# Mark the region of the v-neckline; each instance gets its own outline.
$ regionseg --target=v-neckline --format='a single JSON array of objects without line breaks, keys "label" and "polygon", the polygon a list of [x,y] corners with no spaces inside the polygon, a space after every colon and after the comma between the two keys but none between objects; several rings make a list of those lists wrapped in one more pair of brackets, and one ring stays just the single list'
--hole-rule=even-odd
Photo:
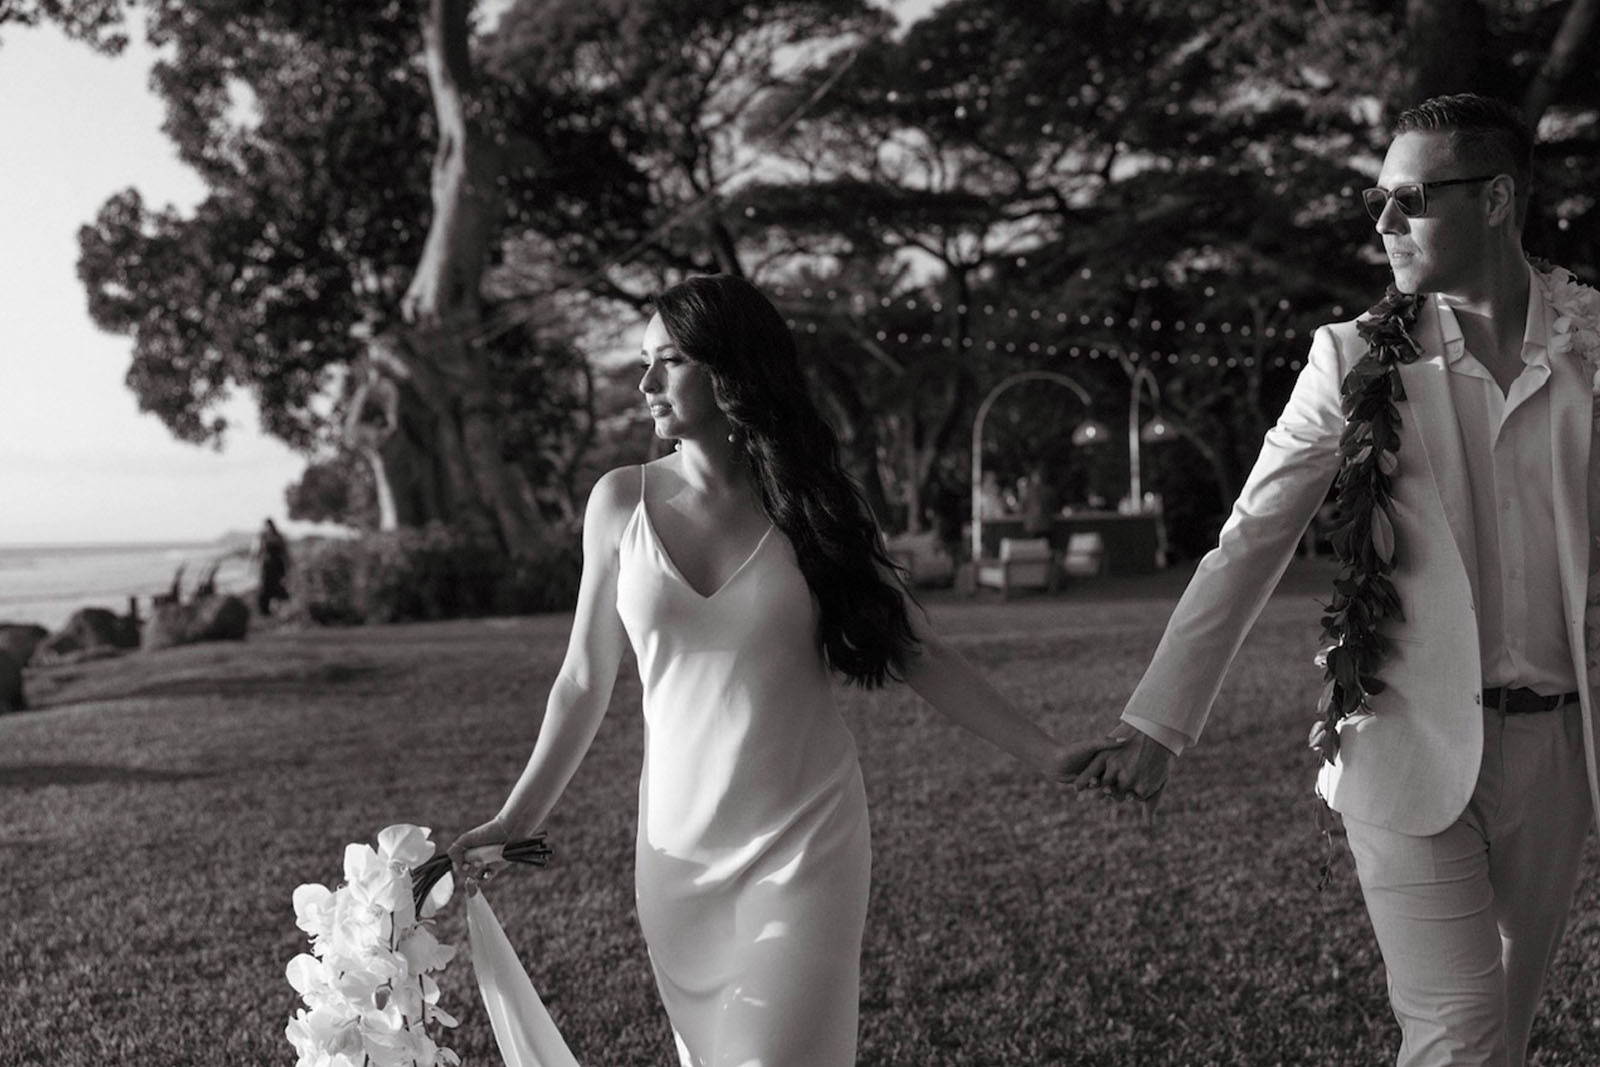
[{"label": "v-neckline", "polygon": [[655,527],[642,494],[638,505],[644,524],[673,577],[685,588],[704,603],[713,600],[729,587],[751,564],[770,537],[776,526],[770,522],[754,547],[734,571],[710,594],[703,593],[690,582],[677,565]]}]

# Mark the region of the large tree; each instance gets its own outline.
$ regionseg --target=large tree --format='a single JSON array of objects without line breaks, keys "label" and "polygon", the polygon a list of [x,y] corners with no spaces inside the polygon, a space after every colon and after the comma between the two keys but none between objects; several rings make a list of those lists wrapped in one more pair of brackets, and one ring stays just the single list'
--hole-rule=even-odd
[{"label": "large tree", "polygon": [[190,215],[148,208],[133,189],[113,197],[80,236],[80,266],[95,321],[108,330],[132,334],[135,351],[127,379],[144,409],[156,413],[181,440],[218,442],[227,428],[211,413],[230,387],[241,386],[255,393],[265,429],[298,447],[311,447],[330,430],[327,417],[313,404],[363,352],[352,327],[393,313],[420,250],[427,209],[426,162],[416,148],[425,135],[426,85],[409,69],[419,41],[415,19],[380,10],[358,11],[320,27],[292,27],[248,17],[227,4],[151,10],[146,32],[167,53],[154,70],[153,85],[167,105],[166,129],[181,157],[205,181],[209,193]]},{"label": "large tree", "polygon": [[[533,330],[486,326],[481,273],[498,254],[505,173],[526,174],[540,163],[537,145],[505,134],[490,92],[478,93],[467,52],[471,28],[465,3],[259,5],[195,2],[150,7],[144,24],[152,43],[165,48],[152,82],[168,106],[167,132],[210,191],[191,215],[147,208],[133,190],[114,197],[83,232],[80,267],[97,323],[135,338],[129,386],[181,439],[219,443],[226,430],[214,409],[231,387],[253,392],[266,430],[307,451],[352,447],[372,460],[388,522],[445,520],[491,533],[508,549],[526,542],[542,511],[539,486],[548,469],[539,452],[513,452],[505,424],[567,410],[582,379],[569,346],[545,345]],[[545,372],[539,388],[530,387],[529,373]]]}]

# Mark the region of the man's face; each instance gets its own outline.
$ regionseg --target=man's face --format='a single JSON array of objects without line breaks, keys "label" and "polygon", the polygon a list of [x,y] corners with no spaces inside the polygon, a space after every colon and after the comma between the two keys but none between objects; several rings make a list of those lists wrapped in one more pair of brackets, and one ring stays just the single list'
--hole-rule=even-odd
[{"label": "man's face", "polygon": [[[1383,239],[1397,288],[1406,293],[1455,292],[1472,285],[1484,267],[1491,234],[1484,182],[1427,188],[1425,214],[1407,217],[1392,197],[1374,226]],[[1403,184],[1466,178],[1484,172],[1484,164],[1458,159],[1446,133],[1408,132],[1397,136],[1388,150],[1377,183],[1390,191]]]}]

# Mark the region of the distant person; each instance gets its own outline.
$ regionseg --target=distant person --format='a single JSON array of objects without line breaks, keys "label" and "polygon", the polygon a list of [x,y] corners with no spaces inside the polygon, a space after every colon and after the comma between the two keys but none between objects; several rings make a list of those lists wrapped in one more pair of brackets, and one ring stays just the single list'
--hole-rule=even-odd
[{"label": "distant person", "polygon": [[997,477],[993,471],[985,471],[980,483],[980,509],[983,519],[998,519],[1008,514],[1008,508]]},{"label": "distant person", "polygon": [[257,596],[257,606],[260,616],[270,616],[273,603],[280,600],[287,600],[289,596],[286,580],[290,565],[290,556],[288,543],[271,519],[267,517],[260,535],[255,554],[260,569]]},{"label": "distant person", "polygon": [[595,737],[630,642],[641,674],[646,738],[636,849],[636,911],[682,1062],[849,1067],[856,1058],[861,943],[867,911],[871,854],[865,793],[854,740],[834,704],[834,678],[869,688],[902,679],[946,717],[1047,776],[1058,777],[1074,754],[1033,724],[933,632],[892,569],[867,504],[841,465],[836,437],[806,391],[792,336],[780,314],[756,288],[738,277],[693,277],[661,294],[643,336],[642,393],[659,439],[678,441],[678,450],[641,466],[612,470],[592,490],[583,527],[584,563],[574,629],[528,764],[495,818],[456,839],[451,860],[471,878],[466,850],[522,838],[543,825]]},{"label": "distant person", "polygon": [[1332,540],[1343,569],[1324,624],[1325,692],[1311,740],[1323,758],[1317,792],[1339,813],[1386,970],[1389,998],[1401,1030],[1400,1067],[1523,1067],[1539,996],[1568,917],[1600,788],[1593,748],[1600,578],[1590,572],[1600,486],[1592,386],[1600,360],[1600,295],[1561,269],[1529,262],[1521,246],[1535,136],[1515,107],[1464,93],[1431,99],[1401,114],[1375,186],[1362,194],[1394,276],[1387,296],[1361,319],[1318,328],[1306,364],[1212,552],[1202,560],[1103,753],[1084,770],[1079,785],[1147,799],[1161,791],[1175,755],[1198,741],[1229,664],[1337,478],[1339,513],[1353,521]]},{"label": "distant person", "polygon": [[1020,503],[1024,534],[1029,537],[1047,536],[1052,528],[1055,509],[1055,497],[1041,470],[1034,468],[1023,481]]}]

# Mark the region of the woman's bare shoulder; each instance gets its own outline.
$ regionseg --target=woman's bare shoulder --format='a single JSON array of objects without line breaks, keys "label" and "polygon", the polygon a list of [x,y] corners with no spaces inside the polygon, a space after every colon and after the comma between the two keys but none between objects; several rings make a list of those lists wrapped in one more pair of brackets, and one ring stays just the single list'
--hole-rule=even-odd
[{"label": "woman's bare shoulder", "polygon": [[637,465],[613,469],[600,477],[591,490],[585,510],[583,522],[585,542],[592,545],[597,536],[603,541],[613,543],[618,540],[627,521],[640,498],[641,474]]}]

